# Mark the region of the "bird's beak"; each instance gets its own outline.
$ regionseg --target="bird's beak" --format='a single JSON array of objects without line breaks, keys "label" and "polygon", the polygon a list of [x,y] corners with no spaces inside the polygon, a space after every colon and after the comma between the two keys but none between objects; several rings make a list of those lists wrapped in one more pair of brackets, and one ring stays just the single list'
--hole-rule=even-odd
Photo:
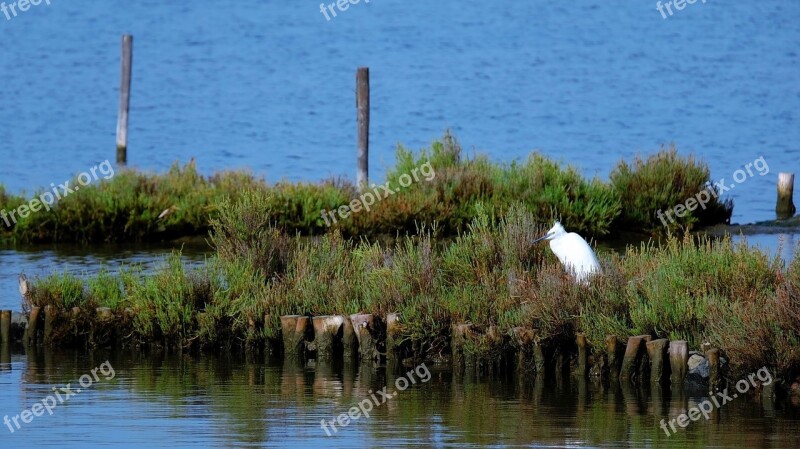
[{"label": "bird's beak", "polygon": [[548,234],[545,234],[545,235],[533,241],[532,244],[535,243],[537,243],[541,241],[546,239],[548,236]]}]

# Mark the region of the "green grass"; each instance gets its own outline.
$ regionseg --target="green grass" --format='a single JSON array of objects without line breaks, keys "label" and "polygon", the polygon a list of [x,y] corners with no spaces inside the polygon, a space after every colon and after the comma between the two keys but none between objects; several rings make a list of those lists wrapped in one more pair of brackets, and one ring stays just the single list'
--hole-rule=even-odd
[{"label": "green grass", "polygon": [[[606,182],[582,177],[576,167],[564,166],[535,152],[522,162],[493,163],[484,156],[464,157],[457,141],[449,134],[417,153],[398,146],[395,166],[387,171],[386,183],[395,194],[389,195],[374,187],[368,190],[383,197],[367,210],[354,213],[328,227],[321,211],[332,211],[362,196],[350,182],[331,179],[320,183],[268,183],[245,172],[225,172],[207,177],[199,174],[194,163],[175,165],[163,175],[119,169],[113,178],[93,183],[55,203],[52,210],[31,213],[10,227],[0,222],[0,244],[60,242],[90,243],[155,241],[207,234],[215,220],[223,220],[228,233],[244,235],[265,220],[288,235],[318,235],[336,231],[349,238],[415,234],[419,228],[436,226],[440,236],[455,236],[465,231],[481,209],[497,220],[504,218],[514,205],[521,204],[538,224],[560,219],[567,229],[595,238],[607,236],[614,230],[657,234],[724,222],[730,218],[732,204],[715,200],[665,228],[656,214],[694,197],[710,177],[707,166],[691,157],[682,158],[672,149],[664,149],[645,160],[638,158],[629,164],[622,160]],[[9,195],[0,185],[0,210],[11,211],[34,197]],[[242,199],[241,207],[227,215],[221,214],[227,204]],[[402,188],[403,177],[414,174],[417,180]]]}]

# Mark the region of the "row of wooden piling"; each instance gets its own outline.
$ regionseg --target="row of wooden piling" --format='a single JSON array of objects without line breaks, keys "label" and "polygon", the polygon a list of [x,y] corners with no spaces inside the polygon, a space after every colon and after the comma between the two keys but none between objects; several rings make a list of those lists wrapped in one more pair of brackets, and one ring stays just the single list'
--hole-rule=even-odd
[{"label": "row of wooden piling", "polygon": [[[456,370],[476,368],[501,371],[507,367],[514,367],[519,372],[539,376],[549,372],[562,373],[565,369],[578,376],[593,376],[619,380],[624,383],[650,383],[664,385],[683,385],[687,377],[689,354],[688,343],[682,340],[653,339],[650,335],[631,336],[624,344],[615,336],[607,336],[602,347],[591,347],[585,334],[578,333],[573,342],[554,341],[541,337],[535,329],[521,327],[513,328],[508,337],[501,334],[495,325],[481,330],[468,322],[452,325],[450,339],[450,362]],[[402,323],[398,314],[390,314],[385,318],[372,314],[314,316],[290,315],[280,316],[280,339],[271,342],[285,359],[354,360],[372,363],[401,362],[414,356],[415,351],[402,336]],[[57,345],[54,334],[57,320],[66,319],[76,322],[83,312],[77,306],[67,315],[57,313],[52,306],[30,308],[24,332],[12,329],[11,310],[0,311],[0,342],[6,344],[19,339],[27,345]],[[713,391],[722,388],[724,376],[721,369],[719,349],[709,349],[705,354],[709,367],[708,388]],[[96,308],[88,333],[94,335],[99,327],[116,328],[115,322],[126,317],[115,316],[109,308]],[[490,356],[478,355],[469,350],[469,342],[480,340],[490,346],[499,349]],[[264,316],[264,323],[271,322],[270,316]],[[250,326],[256,328],[255,320],[250,319]]]}]

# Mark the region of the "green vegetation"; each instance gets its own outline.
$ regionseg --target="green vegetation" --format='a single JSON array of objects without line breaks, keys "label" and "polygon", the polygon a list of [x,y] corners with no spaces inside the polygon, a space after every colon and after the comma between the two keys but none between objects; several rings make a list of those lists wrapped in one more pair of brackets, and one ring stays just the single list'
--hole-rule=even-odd
[{"label": "green vegetation", "polygon": [[[784,267],[781,262],[742,244],[698,238],[671,238],[662,246],[646,245],[630,249],[625,256],[600,254],[604,273],[587,286],[574,283],[545,245],[531,245],[532,237],[544,231],[533,213],[520,205],[512,206],[502,219],[496,219],[487,208],[476,204],[477,218],[454,240],[440,241],[437,228],[420,228],[415,235],[402,237],[392,245],[346,239],[337,231],[315,238],[289,237],[273,228],[262,215],[254,214],[246,226],[229,229],[231,218],[248,210],[259,211],[269,193],[243,195],[240,201],[225,201],[212,233],[219,256],[196,268],[186,268],[175,253],[151,276],[133,268],[123,269],[117,277],[103,272],[82,289],[80,281],[65,274],[37,280],[31,290],[31,303],[40,306],[49,304],[66,313],[72,307],[110,306],[117,314],[133,317],[128,334],[132,340],[156,344],[213,346],[237,343],[259,344],[278,335],[278,317],[287,314],[313,315],[367,313],[400,313],[403,338],[410,343],[419,357],[432,356],[448,351],[451,324],[470,322],[478,331],[494,326],[502,335],[510,336],[514,327],[536,328],[539,337],[552,341],[574,341],[576,331],[586,333],[590,342],[601,349],[605,335],[626,336],[644,334],[687,341],[696,350],[707,342],[726,351],[735,372],[751,372],[766,364],[782,373],[800,373],[800,257]],[[468,349],[483,358],[497,352],[499,347],[478,336]],[[510,344],[507,337],[499,345]]]},{"label": "green vegetation", "polygon": [[626,229],[639,229],[651,232],[659,232],[664,230],[664,223],[654,215],[659,211],[666,211],[694,197],[703,190],[707,192],[704,198],[712,198],[712,200],[683,217],[672,215],[664,220],[671,231],[687,230],[699,226],[706,226],[726,222],[730,219],[733,205],[731,200],[718,201],[719,191],[715,186],[706,186],[710,179],[710,171],[707,165],[696,160],[691,156],[684,159],[679,156],[675,147],[671,146],[644,160],[637,156],[631,165],[621,161],[610,175],[611,182],[625,207],[618,221],[618,225]]},{"label": "green vegetation", "polygon": [[[120,169],[112,179],[89,185],[59,201],[52,210],[30,213],[10,228],[0,221],[0,243],[75,242],[94,243],[128,241],[155,241],[208,234],[213,219],[225,220],[231,233],[242,232],[265,217],[276,228],[288,234],[317,235],[336,230],[345,237],[370,237],[415,234],[418,229],[435,225],[440,236],[455,236],[466,230],[481,208],[495,220],[503,219],[514,204],[523,204],[537,223],[548,223],[558,217],[567,229],[597,238],[621,230],[659,234],[667,231],[656,214],[692,197],[710,180],[707,166],[690,158],[679,158],[674,149],[665,149],[646,160],[636,159],[631,166],[622,161],[612,173],[609,182],[584,179],[574,167],[566,167],[535,153],[523,162],[493,163],[483,156],[463,158],[459,144],[447,133],[442,139],[416,155],[402,147],[397,149],[397,165],[386,174],[390,188],[397,193],[376,201],[369,211],[357,212],[328,228],[321,212],[334,210],[360,196],[355,187],[346,181],[332,180],[314,184],[281,182],[271,185],[245,172],[225,172],[209,177],[200,176],[193,163],[172,167],[166,174],[152,174]],[[730,219],[731,205],[713,199],[706,207],[692,212],[671,227],[684,230],[694,226],[721,223]],[[219,215],[229,201],[236,202],[248,197],[259,197],[258,210],[241,210],[239,215],[224,217]],[[422,178],[405,188],[400,188],[400,178],[429,163],[435,174],[432,179]],[[9,195],[0,186],[0,210],[10,211],[27,202],[29,198]]]}]

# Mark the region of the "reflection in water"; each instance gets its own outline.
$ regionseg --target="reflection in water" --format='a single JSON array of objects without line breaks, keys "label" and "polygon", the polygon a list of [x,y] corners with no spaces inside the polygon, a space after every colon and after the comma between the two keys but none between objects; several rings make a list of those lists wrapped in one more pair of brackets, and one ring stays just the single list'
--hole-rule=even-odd
[{"label": "reflection in water", "polygon": [[6,447],[83,447],[85,441],[128,447],[153,445],[230,447],[235,445],[320,447],[324,444],[339,447],[442,446],[469,447],[530,445],[584,447],[756,447],[795,448],[800,446],[799,408],[786,401],[765,405],[752,398],[742,398],[712,412],[710,419],[697,421],[668,438],[660,428],[660,420],[674,418],[703,399],[643,386],[602,385],[565,378],[558,387],[555,382],[537,382],[513,378],[479,378],[468,373],[460,377],[430,366],[431,380],[417,383],[383,403],[329,437],[321,427],[320,420],[330,421],[382,388],[393,391],[396,379],[409,369],[395,372],[382,367],[271,361],[259,357],[170,355],[99,351],[94,353],[40,351],[10,356],[10,371],[7,352],[0,355],[0,415],[14,415],[45,397],[53,386],[75,383],[79,377],[108,359],[116,371],[115,379],[98,382],[50,415],[40,417],[13,434],[2,428],[0,436]]}]

